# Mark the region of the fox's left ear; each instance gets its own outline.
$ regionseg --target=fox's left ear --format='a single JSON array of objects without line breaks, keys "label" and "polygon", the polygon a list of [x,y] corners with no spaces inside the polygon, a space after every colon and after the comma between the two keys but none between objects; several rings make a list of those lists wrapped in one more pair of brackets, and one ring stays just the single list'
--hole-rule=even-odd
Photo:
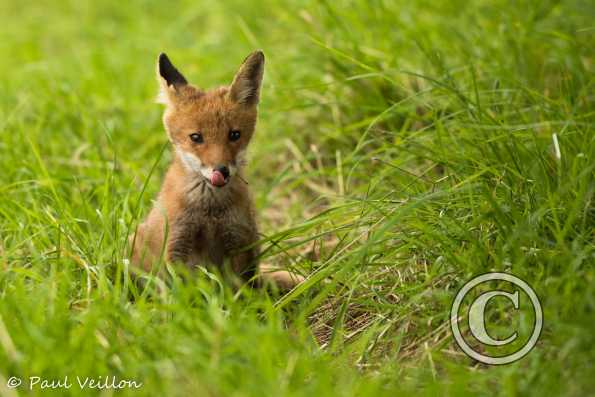
[{"label": "fox's left ear", "polygon": [[186,79],[171,62],[165,53],[161,53],[159,56],[157,66],[157,73],[160,86],[160,92],[158,102],[169,105],[178,93],[181,87],[186,86],[188,83]]},{"label": "fox's left ear", "polygon": [[248,105],[256,105],[259,101],[260,88],[263,76],[264,68],[264,55],[262,51],[255,51],[246,58],[235,76],[230,88],[229,95],[231,100],[237,103]]}]

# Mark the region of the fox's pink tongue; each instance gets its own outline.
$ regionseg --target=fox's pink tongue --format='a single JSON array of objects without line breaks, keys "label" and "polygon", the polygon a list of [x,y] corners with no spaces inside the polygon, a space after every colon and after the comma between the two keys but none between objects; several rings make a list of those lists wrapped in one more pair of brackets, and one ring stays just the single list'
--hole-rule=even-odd
[{"label": "fox's pink tongue", "polygon": [[216,170],[212,173],[210,181],[212,185],[220,187],[224,185],[225,185],[225,179],[223,175],[220,171]]}]

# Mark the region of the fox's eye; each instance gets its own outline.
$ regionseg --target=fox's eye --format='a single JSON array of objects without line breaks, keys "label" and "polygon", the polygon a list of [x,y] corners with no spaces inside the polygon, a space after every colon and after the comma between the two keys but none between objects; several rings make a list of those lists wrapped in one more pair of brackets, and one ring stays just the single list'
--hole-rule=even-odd
[{"label": "fox's eye", "polygon": [[204,141],[203,137],[201,133],[194,133],[189,135],[190,139],[195,143],[199,143],[198,144],[205,142]]},{"label": "fox's eye", "polygon": [[242,133],[238,130],[230,130],[229,135],[230,142],[231,141],[236,141],[240,138],[241,134]]}]

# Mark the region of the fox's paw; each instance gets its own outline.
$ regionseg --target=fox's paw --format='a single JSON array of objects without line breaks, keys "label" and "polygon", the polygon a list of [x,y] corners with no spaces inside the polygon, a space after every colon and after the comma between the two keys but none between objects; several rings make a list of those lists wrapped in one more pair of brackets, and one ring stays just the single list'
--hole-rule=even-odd
[{"label": "fox's paw", "polygon": [[287,291],[292,289],[304,281],[305,277],[290,271],[280,269],[271,265],[262,264],[259,268],[259,277],[261,285],[265,285],[268,283],[274,284],[279,290]]}]

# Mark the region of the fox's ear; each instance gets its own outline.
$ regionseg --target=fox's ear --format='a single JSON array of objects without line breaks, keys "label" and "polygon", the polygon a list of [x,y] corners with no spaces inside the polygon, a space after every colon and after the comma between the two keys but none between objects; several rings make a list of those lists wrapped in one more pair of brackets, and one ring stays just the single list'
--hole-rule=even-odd
[{"label": "fox's ear", "polygon": [[170,103],[173,95],[175,95],[180,88],[188,84],[185,78],[176,68],[171,62],[165,53],[161,53],[158,58],[157,69],[158,79],[160,83],[160,92],[158,102],[166,104]]},{"label": "fox's ear", "polygon": [[255,51],[246,58],[235,76],[230,88],[229,96],[232,101],[242,104],[249,105],[255,105],[258,103],[259,99],[260,88],[262,80],[264,68],[264,55],[262,51]]},{"label": "fox's ear", "polygon": [[186,85],[187,81],[183,75],[179,72],[171,62],[165,53],[160,53],[158,60],[158,71],[161,78],[163,78],[168,86],[174,86],[174,88],[179,86]]}]

